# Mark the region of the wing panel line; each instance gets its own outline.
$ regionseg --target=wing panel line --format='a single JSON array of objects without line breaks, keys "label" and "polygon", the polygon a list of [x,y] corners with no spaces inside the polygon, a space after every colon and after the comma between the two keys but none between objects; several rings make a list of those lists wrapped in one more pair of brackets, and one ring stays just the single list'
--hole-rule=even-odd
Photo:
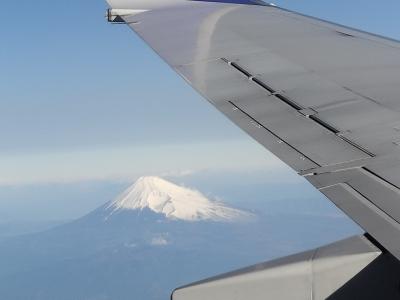
[{"label": "wing panel line", "polygon": [[[260,80],[254,75],[253,75],[240,65],[225,58],[220,59],[241,73],[245,76],[251,81],[255,83],[269,92],[277,98],[299,112],[308,109],[301,106],[294,101],[290,99],[283,95],[279,92]],[[375,154],[372,153],[356,143],[343,136],[340,131],[320,118],[316,115],[305,115],[305,117],[312,120],[316,123],[335,135],[344,141],[365,154],[371,157],[375,157]]]},{"label": "wing panel line", "polygon": [[241,108],[231,101],[228,101],[235,109],[239,111],[245,115],[261,128],[265,129],[267,131],[281,141],[286,144],[286,145],[300,154],[305,158],[307,159],[319,167],[321,167],[321,165],[320,165],[309,157],[295,148],[273,132],[268,129],[268,128],[261,124],[255,119],[253,117],[243,110]]}]

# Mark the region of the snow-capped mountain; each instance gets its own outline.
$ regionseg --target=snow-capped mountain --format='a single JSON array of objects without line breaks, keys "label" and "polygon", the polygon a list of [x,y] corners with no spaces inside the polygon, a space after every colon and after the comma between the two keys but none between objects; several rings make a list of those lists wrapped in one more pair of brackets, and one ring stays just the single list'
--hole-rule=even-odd
[{"label": "snow-capped mountain", "polygon": [[231,208],[217,201],[210,200],[198,191],[177,185],[158,177],[142,177],[112,202],[107,208],[111,215],[121,211],[137,210],[138,211],[148,209],[158,214],[163,214],[166,218],[175,220],[194,221],[210,220],[211,221],[232,221],[251,217],[251,214],[237,209]]}]

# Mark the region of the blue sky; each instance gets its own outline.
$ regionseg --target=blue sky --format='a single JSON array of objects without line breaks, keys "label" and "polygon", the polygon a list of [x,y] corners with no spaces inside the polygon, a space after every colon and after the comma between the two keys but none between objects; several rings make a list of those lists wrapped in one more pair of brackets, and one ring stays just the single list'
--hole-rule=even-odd
[{"label": "blue sky", "polygon": [[[145,44],[126,27],[107,24],[104,18],[106,4],[101,0],[38,1],[22,0],[2,2],[2,13],[0,31],[3,41],[0,51],[0,89],[2,93],[0,104],[0,187],[23,187],[47,184],[79,182],[94,180],[129,180],[141,175],[175,173],[212,169],[249,169],[253,168],[277,170],[283,174],[294,174],[229,122],[171,71]],[[329,20],[394,38],[400,40],[400,1],[316,1],[283,0],[274,2],[280,6]]]},{"label": "blue sky", "polygon": [[[102,1],[38,1],[23,1],[16,4],[10,2],[6,4],[6,11],[18,10],[18,17],[24,22],[12,23],[12,14],[8,15],[8,25],[1,28],[8,41],[1,51],[0,87],[3,93],[0,105],[0,135],[2,139],[0,150],[0,185],[24,184],[125,177],[149,172],[153,173],[196,168],[202,165],[218,165],[218,160],[233,143],[236,150],[247,146],[256,150],[252,144],[243,144],[244,135],[227,121],[179,78],[125,26],[114,26],[106,23],[104,17],[106,6]],[[209,163],[203,162],[210,154],[201,155],[202,149],[212,149],[217,155]],[[186,157],[182,163],[177,162],[178,157]],[[241,160],[236,153],[232,153],[236,160]],[[196,157],[192,164],[187,162],[192,157]],[[137,167],[147,163],[148,168]],[[220,164],[227,165],[227,159]]]},{"label": "blue sky", "polygon": [[[136,173],[147,172],[146,168],[138,168],[131,172],[135,164],[154,161],[154,156],[168,158],[176,164],[166,164],[158,168],[149,168],[148,172],[163,172],[175,166],[177,170],[197,168],[199,164],[190,164],[185,160],[180,164],[176,159],[182,156],[196,156],[201,160],[209,160],[210,154],[201,157],[198,148],[200,144],[214,152],[219,159],[233,143],[240,151],[220,161],[211,159],[209,164],[222,167],[236,162],[236,167],[249,164],[242,153],[253,153],[251,165],[273,159],[217,112],[179,78],[140,40],[125,26],[108,25],[103,18],[107,4],[100,0],[39,1],[23,0],[3,3],[3,11],[9,12],[2,17],[1,35],[5,42],[0,49],[0,88],[2,92],[0,103],[0,160],[2,167],[0,171],[0,184],[26,184],[50,181],[67,181],[130,176],[134,177]],[[337,22],[400,39],[400,21],[397,14],[400,8],[399,1],[381,1],[380,5],[372,1],[275,1],[278,5]],[[146,148],[150,150],[148,155],[141,155]]]}]

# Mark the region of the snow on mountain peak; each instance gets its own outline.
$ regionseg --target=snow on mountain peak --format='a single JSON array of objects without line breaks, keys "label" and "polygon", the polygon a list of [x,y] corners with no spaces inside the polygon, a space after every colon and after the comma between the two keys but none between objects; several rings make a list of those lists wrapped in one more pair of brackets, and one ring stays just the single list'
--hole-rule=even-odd
[{"label": "snow on mountain peak", "polygon": [[251,217],[251,214],[235,209],[226,206],[221,203],[215,201],[211,201],[198,191],[176,185],[161,178],[157,177],[141,177],[107,208],[112,210],[112,214],[118,211],[125,210],[140,210],[149,209],[156,213],[163,214],[170,219],[192,221],[208,220],[217,221],[229,221]]}]

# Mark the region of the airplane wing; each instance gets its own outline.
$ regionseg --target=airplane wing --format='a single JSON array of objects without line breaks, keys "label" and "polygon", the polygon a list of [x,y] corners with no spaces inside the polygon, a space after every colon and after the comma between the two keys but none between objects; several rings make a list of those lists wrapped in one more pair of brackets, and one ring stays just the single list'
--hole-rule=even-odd
[{"label": "airplane wing", "polygon": [[380,244],[400,260],[400,51],[400,42],[302,15],[254,0],[108,0],[111,7],[108,16],[110,21],[126,23],[156,51],[168,64],[213,105],[257,141],[304,177],[370,234]]}]

